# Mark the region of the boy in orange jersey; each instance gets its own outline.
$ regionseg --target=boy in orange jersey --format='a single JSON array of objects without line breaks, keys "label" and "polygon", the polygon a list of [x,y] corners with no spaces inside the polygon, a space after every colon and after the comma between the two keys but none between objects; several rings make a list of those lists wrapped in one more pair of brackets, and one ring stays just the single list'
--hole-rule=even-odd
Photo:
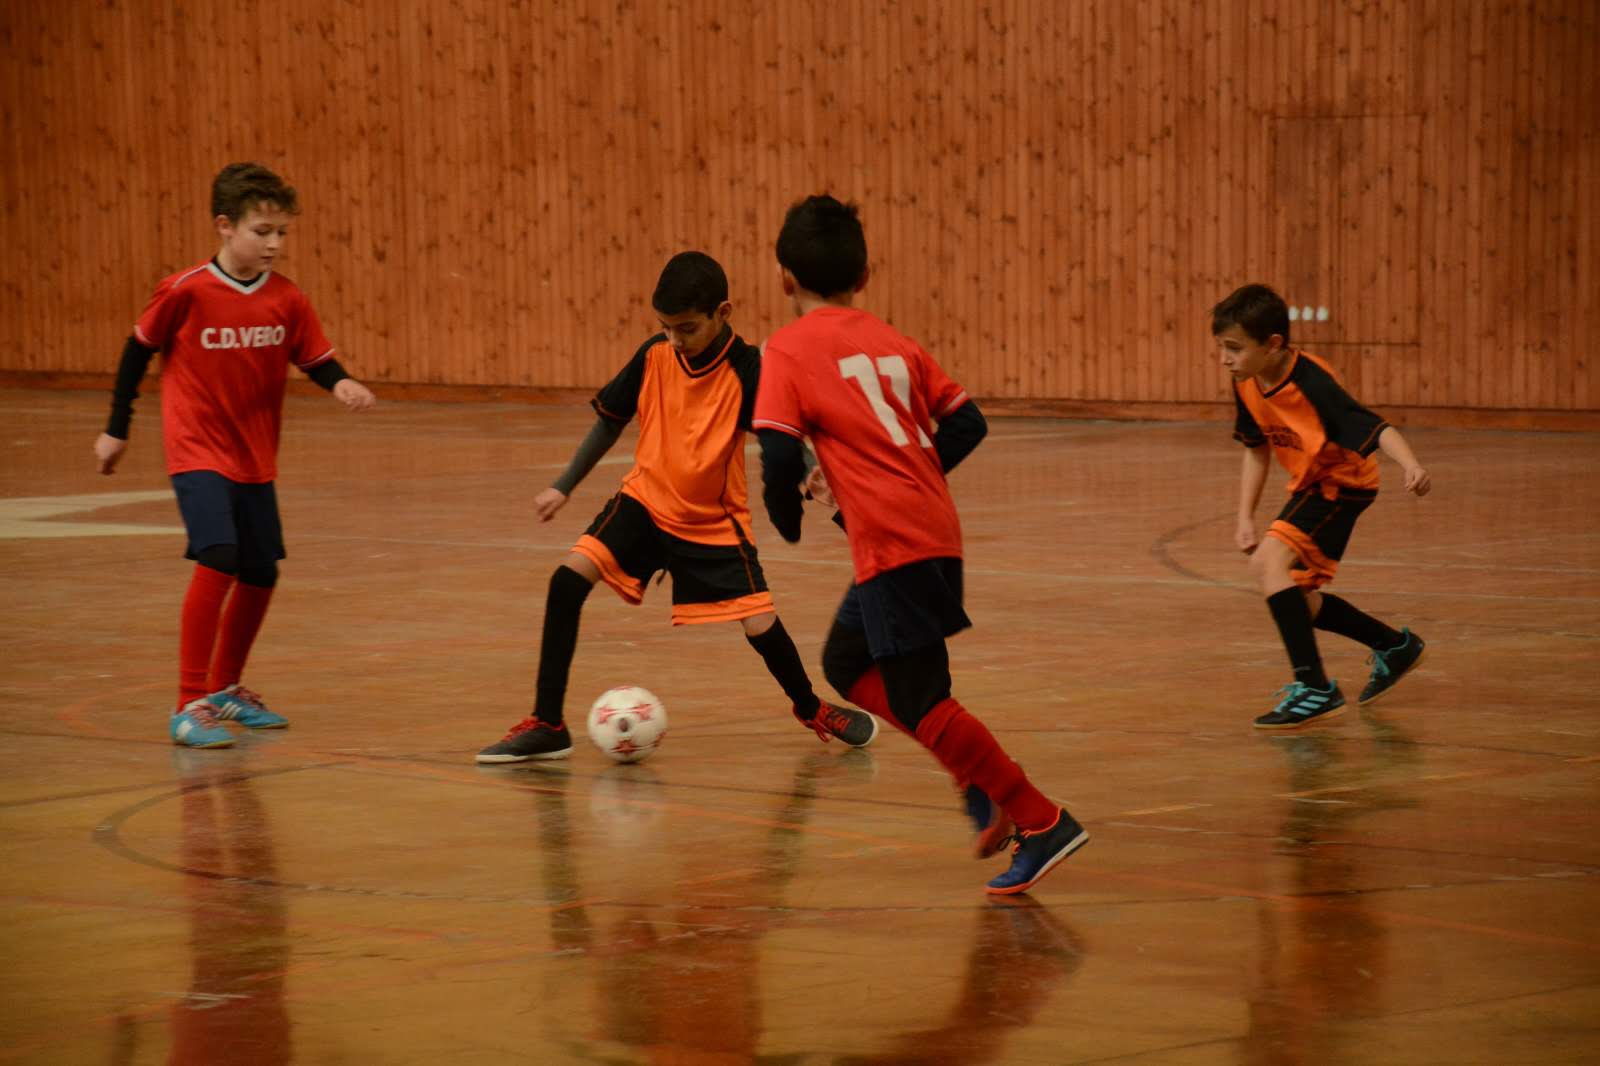
[{"label": "boy in orange jersey", "polygon": [[727,278],[715,260],[702,252],[682,252],[665,264],[651,301],[663,330],[642,344],[626,367],[591,400],[598,417],[565,473],[534,499],[540,520],[549,521],[636,414],[641,422],[634,467],[549,581],[534,711],[475,757],[480,764],[567,758],[573,746],[564,718],[564,702],[583,604],[595,582],[604,580],[626,603],[640,604],[651,576],[662,569],[672,576],[673,625],[736,621],[792,703],[793,714],[825,741],[835,737],[856,748],[874,739],[878,724],[870,714],[824,703],[816,696],[796,648],[775,611],[753,544],[744,465],[744,447],[760,369],[760,353],[731,330]]},{"label": "boy in orange jersey", "polygon": [[[1313,629],[1325,629],[1370,647],[1373,669],[1357,701],[1364,705],[1383,695],[1422,660],[1426,643],[1404,627],[1398,632],[1333,594],[1319,591],[1335,574],[1358,517],[1376,498],[1379,476],[1374,450],[1381,450],[1402,467],[1404,488],[1421,497],[1431,489],[1431,480],[1398,430],[1351,398],[1324,360],[1289,345],[1289,315],[1284,301],[1269,287],[1252,283],[1235,291],[1212,309],[1212,329],[1223,367],[1231,373],[1236,404],[1235,438],[1246,446],[1241,477],[1236,545],[1251,556],[1250,567],[1282,636],[1294,673],[1276,708],[1254,720],[1259,729],[1293,730],[1343,714],[1345,696],[1324,672]],[[1270,464],[1268,444],[1290,474],[1289,500],[1263,538],[1258,538],[1253,517]]]},{"label": "boy in orange jersey", "polygon": [[792,297],[796,318],[768,338],[754,422],[762,450],[765,505],[775,527],[788,542],[799,541],[803,514],[799,481],[804,469],[802,439],[811,438],[822,476],[807,483],[831,493],[849,540],[855,580],[844,596],[822,651],[827,680],[848,699],[897,725],[929,750],[964,791],[979,832],[975,851],[981,858],[998,851],[1014,826],[1018,840],[1009,869],[988,882],[987,892],[1004,895],[1025,892],[1090,838],[1068,812],[1038,790],[978,718],[953,698],[946,639],[971,625],[963,606],[962,528],[945,478],[984,438],[987,425],[976,404],[921,346],[852,302],[867,280],[867,246],[856,208],[824,194],[799,201],[786,215],[776,246],[784,294]]},{"label": "boy in orange jersey", "polygon": [[168,470],[188,536],[187,557],[196,561],[181,615],[179,699],[169,725],[173,742],[188,747],[223,747],[233,744],[225,719],[250,728],[283,728],[288,721],[239,684],[245,661],[263,620],[278,577],[277,560],[285,557],[274,485],[287,368],[292,363],[355,412],[375,404],[373,393],[342,370],[307,298],[293,282],[271,270],[297,208],[297,193],[269,169],[250,162],[226,166],[213,181],[211,210],[221,245],[214,258],[161,281],[126,344],[118,370],[109,422],[93,446],[100,473],[111,474],[124,453],[137,389],[155,352],[163,352],[161,383],[163,441]]}]

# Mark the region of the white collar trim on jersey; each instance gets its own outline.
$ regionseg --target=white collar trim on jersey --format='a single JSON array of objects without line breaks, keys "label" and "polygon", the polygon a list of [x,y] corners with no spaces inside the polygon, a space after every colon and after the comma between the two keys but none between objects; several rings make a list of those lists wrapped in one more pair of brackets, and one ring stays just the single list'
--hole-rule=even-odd
[{"label": "white collar trim on jersey", "polygon": [[238,292],[245,294],[253,294],[259,291],[271,274],[270,270],[264,272],[248,284],[242,283],[228,275],[213,262],[207,262],[206,267],[213,276]]}]

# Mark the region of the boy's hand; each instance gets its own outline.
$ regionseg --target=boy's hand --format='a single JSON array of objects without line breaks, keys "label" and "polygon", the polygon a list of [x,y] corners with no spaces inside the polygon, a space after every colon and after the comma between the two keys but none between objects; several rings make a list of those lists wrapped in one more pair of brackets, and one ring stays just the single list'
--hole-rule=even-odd
[{"label": "boy's hand", "polygon": [[1246,554],[1251,554],[1259,545],[1259,538],[1255,529],[1253,519],[1247,518],[1241,518],[1238,522],[1235,534],[1235,540],[1237,548]]},{"label": "boy's hand", "polygon": [[93,448],[97,463],[97,471],[103,475],[111,475],[127,448],[127,441],[102,432],[97,438]]},{"label": "boy's hand", "polygon": [[1404,488],[1414,493],[1419,497],[1427,495],[1431,488],[1431,480],[1427,471],[1420,466],[1412,466],[1404,470]]},{"label": "boy's hand", "polygon": [[802,486],[802,491],[805,496],[820,503],[825,507],[834,508],[837,504],[820,466],[812,469]]},{"label": "boy's hand", "polygon": [[534,502],[535,510],[541,522],[549,522],[565,504],[569,497],[553,486],[540,492],[536,497]]},{"label": "boy's hand", "polygon": [[339,381],[332,390],[333,396],[345,405],[348,410],[355,412],[371,409],[376,403],[376,397],[369,388],[352,378],[346,378]]}]

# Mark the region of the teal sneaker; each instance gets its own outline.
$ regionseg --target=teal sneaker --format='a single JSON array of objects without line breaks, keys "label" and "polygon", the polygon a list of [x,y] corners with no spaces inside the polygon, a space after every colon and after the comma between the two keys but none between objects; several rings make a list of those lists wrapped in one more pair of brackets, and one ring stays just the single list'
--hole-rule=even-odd
[{"label": "teal sneaker", "polygon": [[251,729],[285,729],[289,724],[286,718],[268,709],[260,695],[236,683],[205,697],[205,701],[211,705],[219,719],[233,721]]},{"label": "teal sneaker", "polygon": [[217,718],[215,709],[204,697],[193,701],[170,718],[170,734],[174,743],[181,746],[197,748],[217,748],[231,746],[235,743],[233,737]]},{"label": "teal sneaker", "polygon": [[1294,730],[1344,714],[1345,699],[1336,682],[1330,679],[1328,689],[1318,689],[1301,682],[1294,682],[1279,690],[1277,695],[1284,697],[1272,711],[1255,719],[1254,724],[1257,729],[1280,730]]},{"label": "teal sneaker", "polygon": [[1404,641],[1396,647],[1385,651],[1375,650],[1367,660],[1372,666],[1370,678],[1358,698],[1358,703],[1363,705],[1374,701],[1385,693],[1422,661],[1426,648],[1426,643],[1406,627],[1400,631]]}]

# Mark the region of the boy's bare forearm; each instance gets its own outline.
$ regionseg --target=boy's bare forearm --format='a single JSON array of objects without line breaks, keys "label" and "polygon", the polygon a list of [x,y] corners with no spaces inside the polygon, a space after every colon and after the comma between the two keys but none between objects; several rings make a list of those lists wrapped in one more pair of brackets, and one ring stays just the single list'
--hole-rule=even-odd
[{"label": "boy's bare forearm", "polygon": [[1392,460],[1405,469],[1420,465],[1409,444],[1398,430],[1392,425],[1384,428],[1378,439],[1379,449]]},{"label": "boy's bare forearm", "polygon": [[1241,471],[1239,509],[1238,515],[1242,520],[1252,517],[1259,503],[1269,468],[1269,458],[1265,445],[1254,448],[1249,448],[1245,450]]},{"label": "boy's bare forearm", "polygon": [[1403,476],[1403,488],[1420,496],[1426,495],[1431,489],[1431,477],[1426,469],[1420,464],[1405,438],[1392,426],[1388,426],[1380,434],[1378,441],[1379,449],[1401,467]]}]

